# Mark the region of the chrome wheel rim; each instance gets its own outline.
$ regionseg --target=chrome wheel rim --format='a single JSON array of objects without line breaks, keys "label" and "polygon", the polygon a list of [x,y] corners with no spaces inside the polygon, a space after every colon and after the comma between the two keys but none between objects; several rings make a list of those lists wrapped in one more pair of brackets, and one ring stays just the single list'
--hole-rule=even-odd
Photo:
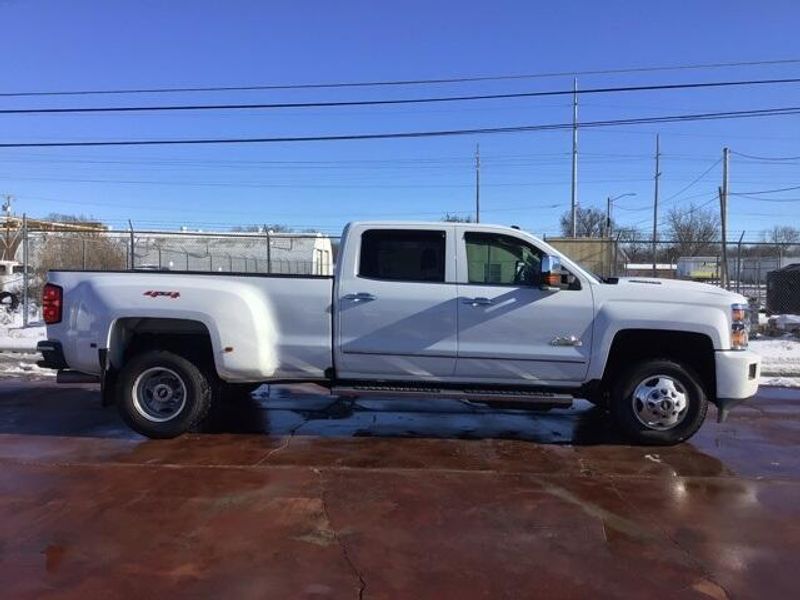
[{"label": "chrome wheel rim", "polygon": [[187,387],[181,376],[173,370],[162,367],[153,367],[144,371],[136,378],[132,390],[132,399],[134,407],[138,414],[151,422],[162,423],[174,418],[185,408],[187,397]]},{"label": "chrome wheel rim", "polygon": [[651,429],[661,431],[669,430],[679,425],[685,418],[688,411],[689,401],[689,395],[684,385],[676,379],[670,376],[660,374],[648,377],[639,383],[635,389],[632,397],[633,411],[640,423]]}]

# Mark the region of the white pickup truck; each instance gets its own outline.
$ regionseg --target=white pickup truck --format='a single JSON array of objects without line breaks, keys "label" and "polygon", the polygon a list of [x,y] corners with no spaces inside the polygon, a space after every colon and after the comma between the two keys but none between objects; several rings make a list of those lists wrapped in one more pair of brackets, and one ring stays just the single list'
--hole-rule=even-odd
[{"label": "white pickup truck", "polygon": [[213,403],[224,401],[230,391],[246,391],[266,382],[316,382],[338,396],[399,395],[454,397],[482,401],[522,402],[543,408],[570,405],[573,398],[584,398],[609,410],[619,429],[635,442],[668,445],[688,439],[703,424],[709,401],[715,403],[721,420],[733,405],[756,394],[761,359],[748,348],[748,317],[745,297],[699,283],[641,278],[600,280],[544,242],[513,227],[440,223],[352,223],[345,228],[335,276],[312,276],[155,272],[50,272],[42,299],[48,338],[39,344],[44,366],[58,369],[61,382],[100,381],[105,403],[116,403],[125,421],[139,433],[155,438],[174,437],[201,424]]}]

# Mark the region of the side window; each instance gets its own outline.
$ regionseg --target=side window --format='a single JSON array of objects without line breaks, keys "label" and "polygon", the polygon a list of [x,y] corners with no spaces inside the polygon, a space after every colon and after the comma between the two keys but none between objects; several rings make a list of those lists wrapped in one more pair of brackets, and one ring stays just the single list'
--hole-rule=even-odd
[{"label": "side window", "polygon": [[512,237],[498,234],[467,232],[465,236],[469,283],[503,285],[529,285],[534,284],[538,275],[542,256],[541,252],[525,242]]},{"label": "side window", "polygon": [[362,234],[359,270],[359,276],[387,280],[429,282],[445,282],[446,233],[442,231],[408,230],[368,230]]},{"label": "side window", "polygon": [[[499,285],[535,285],[539,283],[541,261],[545,253],[526,242],[510,236],[489,233],[467,232],[465,236],[468,270],[468,282],[476,284]],[[560,289],[581,289],[580,281],[569,271],[562,266]]]}]

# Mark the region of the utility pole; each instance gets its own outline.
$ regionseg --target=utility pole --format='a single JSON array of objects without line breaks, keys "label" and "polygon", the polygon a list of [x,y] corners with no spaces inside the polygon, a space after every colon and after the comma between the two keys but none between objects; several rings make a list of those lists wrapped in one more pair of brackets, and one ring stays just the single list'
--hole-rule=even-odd
[{"label": "utility pole", "polygon": [[2,209],[5,215],[5,242],[1,258],[4,260],[14,260],[12,249],[13,243],[11,233],[11,222],[13,198],[10,194],[5,196],[5,201],[2,206]]},{"label": "utility pole", "polygon": [[607,200],[607,208],[606,227],[605,236],[610,238],[612,233],[612,197],[608,195]]},{"label": "utility pole", "polygon": [[721,240],[722,246],[722,260],[720,280],[720,284],[727,289],[728,283],[728,264],[727,241],[727,216],[729,176],[729,161],[730,151],[726,146],[723,150],[723,178],[722,185],[719,189],[720,207]]},{"label": "utility pole", "polygon": [[28,222],[27,215],[23,214],[22,222],[23,248],[23,297],[22,301],[23,307],[23,326],[27,327],[29,323],[29,267],[29,261],[30,257],[29,252]]},{"label": "utility pole", "polygon": [[573,111],[572,134],[572,161],[571,184],[571,237],[577,237],[577,229],[576,225],[577,213],[577,171],[578,149],[578,107],[577,78],[574,78],[573,85]]},{"label": "utility pole", "polygon": [[657,277],[657,239],[658,217],[659,183],[661,174],[660,169],[660,137],[657,133],[656,138],[655,171],[654,180],[654,200],[652,253],[652,273],[653,277]]},{"label": "utility pole", "polygon": [[475,205],[476,223],[480,223],[480,153],[479,144],[480,143],[476,144],[475,159],[475,171],[476,175],[475,188]]}]

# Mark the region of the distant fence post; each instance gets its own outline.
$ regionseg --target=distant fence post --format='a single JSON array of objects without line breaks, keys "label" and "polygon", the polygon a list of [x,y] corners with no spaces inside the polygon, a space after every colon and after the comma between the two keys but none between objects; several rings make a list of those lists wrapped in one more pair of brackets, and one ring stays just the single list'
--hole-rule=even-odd
[{"label": "distant fence post", "polygon": [[23,214],[22,232],[23,236],[23,308],[23,326],[27,328],[29,320],[29,295],[28,291],[29,285],[29,240],[27,215]]},{"label": "distant fence post", "polygon": [[135,242],[133,225],[131,220],[129,220],[130,245],[129,256],[130,254],[130,270],[134,270],[135,266]]},{"label": "distant fence post", "polygon": [[743,238],[746,232],[743,230],[738,241],[737,246],[737,258],[736,281],[736,289],[737,293],[741,293],[741,276],[742,246]]},{"label": "distant fence post", "polygon": [[267,272],[268,274],[272,273],[271,247],[270,233],[268,228],[265,225],[265,230],[267,250]]}]

